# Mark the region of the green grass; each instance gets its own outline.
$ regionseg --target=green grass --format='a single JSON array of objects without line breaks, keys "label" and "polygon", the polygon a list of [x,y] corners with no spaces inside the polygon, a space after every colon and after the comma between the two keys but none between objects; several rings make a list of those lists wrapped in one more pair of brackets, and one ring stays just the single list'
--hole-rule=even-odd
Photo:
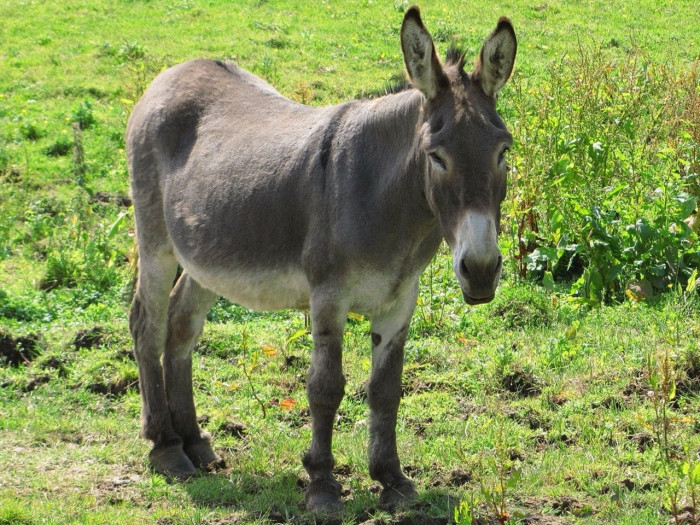
[{"label": "green grass", "polygon": [[[698,236],[680,229],[686,205],[698,202],[698,85],[699,18],[695,2],[469,2],[422,2],[423,17],[442,55],[453,42],[465,48],[471,61],[501,14],[512,18],[520,41],[515,76],[498,101],[516,140],[509,197],[504,206],[503,252],[509,255],[504,281],[494,302],[477,308],[463,305],[445,249],[425,273],[406,351],[403,400],[398,425],[400,456],[422,495],[418,506],[393,517],[376,510],[378,486],[368,477],[365,388],[370,368],[369,320],[351,319],[346,330],[346,397],[341,404],[334,442],[339,478],[347,495],[346,523],[469,523],[530,517],[538,523],[665,524],[690,515],[700,443],[697,414],[700,408],[700,306],[696,291],[688,291],[678,262],[671,261],[656,280],[652,273],[665,259],[697,254]],[[402,68],[398,32],[407,2],[171,1],[17,3],[0,0],[0,335],[3,356],[11,350],[25,363],[0,369],[0,524],[77,523],[311,523],[301,504],[306,480],[300,459],[311,438],[304,383],[311,347],[302,312],[256,314],[220,301],[214,309],[193,357],[197,411],[229,468],[176,485],[150,472],[146,460],[149,444],[138,437],[140,403],[126,320],[135,260],[123,134],[130,109],[153,77],[164,67],[194,57],[231,58],[273,83],[286,96],[314,105],[335,103],[382,89]],[[639,302],[624,290],[629,277],[647,278],[658,284],[654,298]],[[519,237],[534,243],[540,256],[517,262]],[[642,217],[653,234],[645,245],[627,227]],[[528,211],[536,216],[539,228],[517,228]],[[555,250],[565,236],[573,246],[566,255]],[[517,277],[525,264],[529,280]],[[602,169],[600,151],[610,152]],[[571,252],[580,260],[566,266]],[[596,224],[594,206],[604,215]],[[601,248],[600,240],[619,239]]]}]

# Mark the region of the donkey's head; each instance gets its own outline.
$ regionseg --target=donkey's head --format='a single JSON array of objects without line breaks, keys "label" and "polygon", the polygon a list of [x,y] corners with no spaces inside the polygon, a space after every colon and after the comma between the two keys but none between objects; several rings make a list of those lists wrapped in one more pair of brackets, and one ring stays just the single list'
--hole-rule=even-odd
[{"label": "donkey's head", "polygon": [[453,255],[453,266],[467,303],[476,304],[487,302],[493,298],[502,270],[502,257],[497,244],[500,219],[500,205],[506,193],[506,154],[512,143],[512,137],[496,111],[495,105],[498,92],[508,80],[512,72],[517,46],[512,24],[505,18],[500,19],[496,28],[484,43],[473,73],[464,72],[463,54],[451,51],[444,67],[439,61],[430,35],[422,23],[418,7],[412,7],[405,15],[401,32],[402,51],[411,83],[424,94],[420,136],[420,156],[425,170],[425,193],[429,206],[436,216]]}]

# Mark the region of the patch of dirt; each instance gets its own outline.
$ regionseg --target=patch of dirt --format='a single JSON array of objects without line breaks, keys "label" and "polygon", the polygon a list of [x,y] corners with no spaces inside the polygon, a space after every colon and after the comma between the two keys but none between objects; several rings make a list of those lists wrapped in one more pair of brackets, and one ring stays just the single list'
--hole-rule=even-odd
[{"label": "patch of dirt", "polygon": [[552,409],[556,409],[566,404],[569,400],[567,396],[563,393],[555,393],[548,396],[547,401],[549,405]]},{"label": "patch of dirt", "polygon": [[659,489],[660,488],[658,483],[651,482],[647,482],[640,484],[628,478],[626,478],[618,484],[610,484],[603,486],[600,490],[600,494],[607,494],[619,492],[623,489],[632,492],[630,491],[646,492]]},{"label": "patch of dirt", "polygon": [[226,421],[219,426],[217,430],[218,433],[225,434],[233,437],[239,439],[243,439],[246,435],[248,431],[245,425],[239,422],[233,421]]},{"label": "patch of dirt", "polygon": [[55,356],[51,356],[43,360],[39,365],[40,370],[56,370],[59,376],[64,378],[68,376],[68,371],[65,366],[66,360],[60,358]]},{"label": "patch of dirt", "polygon": [[426,418],[407,418],[407,424],[414,429],[415,435],[422,437],[426,435],[427,430],[433,422],[433,417],[428,417]]},{"label": "patch of dirt", "polygon": [[105,474],[91,484],[90,493],[100,505],[121,505],[125,503],[140,505],[144,503],[143,488],[139,486],[143,479],[142,475],[130,467],[122,465],[113,465],[113,470]]},{"label": "patch of dirt", "polygon": [[537,515],[531,514],[527,514],[521,518],[518,522],[524,525],[562,525],[570,523],[569,521],[556,516]]},{"label": "patch of dirt", "polygon": [[526,426],[531,430],[535,430],[550,431],[551,426],[545,415],[534,409],[531,408],[524,412],[515,412],[509,415],[509,417],[520,424]]},{"label": "patch of dirt", "polygon": [[439,380],[427,380],[419,378],[415,378],[408,383],[402,385],[402,396],[405,396],[413,394],[418,394],[426,392],[437,392],[444,391],[449,392],[451,388],[447,382]]},{"label": "patch of dirt", "polygon": [[646,378],[646,374],[642,371],[638,371],[635,375],[634,379],[623,389],[622,394],[627,397],[634,396],[645,397],[650,389],[650,387]]},{"label": "patch of dirt", "polygon": [[281,421],[286,423],[290,428],[302,428],[310,425],[311,419],[310,412],[308,408],[304,409],[296,410],[285,410],[281,417]]},{"label": "patch of dirt", "polygon": [[542,391],[538,381],[534,374],[527,370],[515,366],[513,369],[503,375],[501,379],[501,386],[507,391],[523,397],[533,397],[539,395]]},{"label": "patch of dirt", "polygon": [[700,354],[695,352],[687,354],[678,365],[681,372],[680,377],[677,381],[676,387],[678,395],[682,396],[689,395],[694,395],[700,393]]},{"label": "patch of dirt", "polygon": [[644,432],[635,433],[628,436],[629,440],[636,443],[639,451],[643,453],[648,449],[654,445],[654,438],[651,434]]},{"label": "patch of dirt", "polygon": [[473,477],[472,472],[468,471],[461,467],[455,467],[449,472],[448,477],[449,481],[448,482],[449,486],[456,487],[462,487],[467,485],[473,481]]},{"label": "patch of dirt", "polygon": [[410,512],[403,514],[399,514],[395,516],[389,521],[383,518],[374,518],[366,521],[358,522],[358,525],[445,525],[449,523],[448,518],[436,517],[428,516],[420,512]]},{"label": "patch of dirt", "polygon": [[100,191],[95,193],[91,199],[95,203],[105,204],[109,204],[113,203],[120,207],[128,208],[132,206],[132,202],[131,198],[127,195],[119,193],[112,193],[104,192]]},{"label": "patch of dirt", "polygon": [[115,351],[115,357],[120,360],[125,361],[135,361],[135,357],[132,348],[123,348]]},{"label": "patch of dirt", "polygon": [[336,465],[333,469],[334,476],[335,475],[341,477],[348,477],[352,475],[353,471],[350,465],[346,464],[341,464],[343,465]]},{"label": "patch of dirt", "polygon": [[626,400],[611,396],[606,398],[599,402],[592,403],[591,408],[593,409],[600,408],[613,410],[620,411],[625,409],[626,405],[625,401]]},{"label": "patch of dirt", "polygon": [[293,355],[289,355],[285,357],[285,361],[284,370],[286,371],[290,369],[296,369],[304,371],[308,368],[308,364],[306,360],[298,356]]},{"label": "patch of dirt", "polygon": [[129,389],[134,388],[138,389],[138,380],[134,380],[130,378],[120,378],[115,381],[108,381],[89,384],[85,387],[87,391],[94,393],[108,396],[114,398],[124,395]]},{"label": "patch of dirt", "polygon": [[95,327],[88,329],[78,331],[73,341],[74,350],[87,349],[91,349],[100,345],[101,345],[104,340],[105,333],[103,328],[99,326],[95,326]]},{"label": "patch of dirt", "polygon": [[550,503],[555,514],[560,516],[567,515],[573,515],[579,517],[591,515],[593,510],[588,506],[580,502],[576,498],[565,496]]},{"label": "patch of dirt", "polygon": [[31,378],[26,384],[22,386],[21,391],[24,393],[28,393],[34,391],[39,386],[50,382],[50,376],[46,374],[41,374]]},{"label": "patch of dirt", "polygon": [[38,334],[31,334],[14,338],[10,335],[0,331],[0,362],[4,362],[13,367],[17,367],[23,364],[28,364],[40,355],[39,343],[41,338]]},{"label": "patch of dirt", "polygon": [[[563,496],[559,498],[535,498],[525,502],[526,509],[534,509],[535,511],[526,514],[519,523],[543,525],[560,525],[571,523],[569,516],[573,516],[579,518],[587,517],[592,515],[596,512],[591,506],[582,502],[571,496]],[[550,507],[555,515],[544,515],[540,514],[541,509]]]},{"label": "patch of dirt", "polygon": [[679,510],[678,515],[674,516],[672,520],[669,520],[669,523],[673,523],[675,525],[695,525],[697,521],[692,518],[698,513],[690,506],[686,506]]}]

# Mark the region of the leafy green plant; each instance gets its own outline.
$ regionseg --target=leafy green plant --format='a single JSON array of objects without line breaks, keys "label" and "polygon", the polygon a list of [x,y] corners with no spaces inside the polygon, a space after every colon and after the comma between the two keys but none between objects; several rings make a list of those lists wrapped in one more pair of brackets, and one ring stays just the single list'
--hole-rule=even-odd
[{"label": "leafy green plant", "polygon": [[61,157],[66,155],[73,149],[73,144],[71,140],[67,137],[60,137],[52,143],[44,148],[44,154],[50,157]]},{"label": "leafy green plant", "polygon": [[88,100],[83,100],[73,111],[71,117],[71,122],[76,123],[79,127],[80,130],[87,130],[96,124],[97,120],[94,114],[92,103]]},{"label": "leafy green plant", "polygon": [[[696,523],[697,503],[697,487],[700,482],[700,466],[697,462],[696,453],[691,453],[689,446],[679,441],[683,424],[692,421],[687,418],[679,417],[673,409],[677,406],[678,382],[681,371],[678,362],[678,357],[672,351],[681,347],[683,330],[682,326],[686,321],[685,310],[689,314],[697,305],[696,291],[698,271],[694,270],[684,290],[677,285],[674,291],[676,307],[669,315],[667,326],[668,332],[662,351],[648,354],[646,369],[650,389],[646,395],[655,412],[651,427],[659,447],[658,470],[664,482],[664,488],[662,494],[664,505],[672,515],[675,523],[679,525],[685,521],[681,517],[684,496],[688,498],[691,518],[690,523]],[[682,445],[685,452],[684,459],[680,457],[679,450]]]},{"label": "leafy green plant", "polygon": [[45,135],[45,132],[38,127],[34,122],[28,121],[23,121],[20,128],[21,133],[24,138],[31,141],[37,141]]},{"label": "leafy green plant", "polygon": [[503,525],[517,522],[510,508],[509,499],[513,491],[517,488],[522,476],[522,469],[517,454],[513,454],[513,436],[506,430],[504,422],[488,417],[479,423],[478,433],[489,436],[483,442],[490,445],[478,456],[479,486],[478,495],[471,493],[453,511],[456,524],[462,524],[481,523],[483,518],[480,509],[484,507],[488,510],[488,520]]},{"label": "leafy green plant", "polygon": [[86,230],[78,214],[66,217],[68,229],[65,235],[58,234],[50,239],[49,243],[56,245],[47,258],[45,275],[40,284],[41,289],[50,290],[60,287],[74,288],[78,286],[103,292],[121,283],[119,253],[113,243],[114,237],[126,221],[127,214],[123,212],[110,224],[94,232]]},{"label": "leafy green plant", "polygon": [[655,290],[660,291],[677,282],[685,284],[692,270],[700,265],[696,234],[684,222],[697,207],[697,144],[684,125],[672,126],[676,122],[684,122],[684,103],[697,99],[696,88],[684,78],[675,78],[663,68],[651,66],[639,51],[623,61],[610,62],[602,49],[580,46],[578,54],[551,65],[549,81],[541,94],[517,99],[515,103],[528,100],[528,105],[514,109],[519,116],[518,143],[523,158],[515,158],[516,182],[513,199],[506,207],[509,235],[507,245],[514,261],[520,261],[519,274],[548,280],[551,288],[552,278],[572,282],[571,291],[585,304],[598,305],[606,301],[623,299],[627,282],[633,278],[649,281]]},{"label": "leafy green plant", "polygon": [[166,59],[162,57],[157,57],[148,52],[147,48],[138,41],[125,42],[121,45],[116,53],[117,60],[122,68],[126,71],[129,78],[126,95],[131,98],[123,99],[123,102],[131,106],[139,99],[151,81],[166,66]]},{"label": "leafy green plant", "polygon": [[421,276],[420,294],[417,300],[417,309],[416,313],[419,321],[414,329],[427,333],[439,333],[449,321],[447,314],[456,307],[458,313],[461,308],[461,301],[451,266],[448,246],[443,242],[439,251]]},{"label": "leafy green plant", "polygon": [[478,523],[478,506],[479,502],[476,496],[473,492],[470,492],[467,498],[461,500],[458,505],[455,506],[453,510],[453,518],[455,525],[472,525]]}]

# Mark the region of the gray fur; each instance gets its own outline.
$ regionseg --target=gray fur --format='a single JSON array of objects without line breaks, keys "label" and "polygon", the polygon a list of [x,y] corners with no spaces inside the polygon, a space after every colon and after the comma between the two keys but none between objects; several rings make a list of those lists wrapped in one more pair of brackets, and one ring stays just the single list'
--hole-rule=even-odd
[{"label": "gray fur", "polygon": [[[370,475],[385,486],[380,501],[385,507],[416,495],[411,482],[402,473],[396,449],[396,415],[400,397],[404,342],[417,297],[419,276],[445,237],[452,249],[455,271],[467,303],[491,301],[500,275],[501,259],[496,240],[501,202],[505,194],[506,166],[501,156],[512,140],[495,109],[496,89],[507,81],[498,72],[511,72],[513,63],[478,62],[476,74],[464,73],[461,61],[442,67],[416,7],[406,13],[402,34],[406,64],[420,64],[408,72],[416,88],[380,98],[323,108],[306,107],[286,99],[265,82],[232,63],[199,59],[176,66],[160,74],[135,107],[127,128],[127,150],[140,256],[138,284],[129,319],[141,381],[143,436],[155,443],[149,457],[156,471],[185,479],[198,467],[215,468],[224,465],[197,424],[191,386],[191,352],[208,311],[218,294],[256,309],[311,307],[314,347],[307,385],[312,421],[312,443],[303,461],[310,478],[306,499],[308,509],[332,512],[341,508],[340,487],[333,477],[332,422],[343,394],[342,339],[345,321],[351,309],[372,316],[373,369],[369,386],[370,424]],[[504,20],[486,43],[490,52],[514,58],[514,32]],[[178,262],[184,271],[173,289]]]}]

